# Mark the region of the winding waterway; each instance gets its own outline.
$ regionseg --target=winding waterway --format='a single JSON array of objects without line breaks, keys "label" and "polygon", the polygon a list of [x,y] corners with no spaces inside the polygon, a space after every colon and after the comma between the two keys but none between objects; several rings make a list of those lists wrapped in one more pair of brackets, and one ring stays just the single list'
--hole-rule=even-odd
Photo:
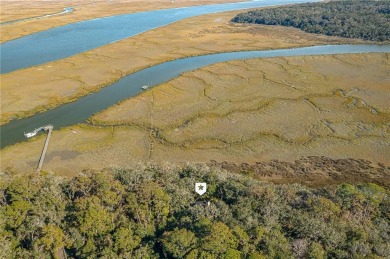
[{"label": "winding waterway", "polygon": [[141,92],[141,86],[148,84],[151,85],[158,85],[178,76],[182,73],[215,63],[239,59],[258,58],[279,57],[309,55],[324,55],[335,54],[358,53],[390,52],[390,45],[327,45],[321,46],[261,51],[250,51],[223,53],[186,58],[163,63],[137,72],[129,75],[95,93],[84,97],[76,101],[28,118],[14,121],[0,127],[1,148],[25,140],[23,132],[30,131],[47,124],[53,124],[56,129],[67,126],[86,121],[92,115]]},{"label": "winding waterway", "polygon": [[207,5],[141,12],[107,17],[83,21],[59,27],[36,33],[1,44],[1,60],[0,73],[8,73],[20,69],[61,59],[121,40],[183,19],[195,16],[213,13],[236,10],[276,5],[310,2],[315,2],[319,0],[259,0],[235,3]]},{"label": "winding waterway", "polygon": [[13,24],[24,21],[28,21],[38,19],[46,18],[54,16],[62,15],[73,12],[75,10],[71,7],[65,7],[67,8],[63,8],[63,11],[55,13],[38,16],[31,17],[14,20],[3,22],[0,23],[0,26],[4,25]]}]

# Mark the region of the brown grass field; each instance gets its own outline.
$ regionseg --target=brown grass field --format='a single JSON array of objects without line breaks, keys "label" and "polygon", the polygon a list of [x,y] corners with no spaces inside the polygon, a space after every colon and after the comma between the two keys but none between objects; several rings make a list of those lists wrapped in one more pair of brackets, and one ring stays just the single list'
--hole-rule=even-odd
[{"label": "brown grass field", "polygon": [[[390,137],[389,133],[390,110],[387,103],[389,54],[355,54],[349,55],[314,56],[241,60],[215,64],[183,75],[112,107],[91,118],[91,125],[81,125],[63,129],[53,133],[44,169],[67,175],[73,175],[87,168],[97,169],[113,165],[125,166],[140,162],[176,163],[191,162],[220,163],[224,161],[235,164],[247,163],[252,164],[276,159],[287,162],[310,156],[324,156],[334,159],[362,159],[371,161],[374,167],[383,165],[382,179],[390,176],[387,159],[390,153]],[[43,135],[26,142],[2,149],[2,169],[10,167],[17,171],[30,170],[36,166],[44,140]],[[367,174],[365,178],[376,179],[377,174]]]},{"label": "brown grass field", "polygon": [[229,51],[248,50],[257,50],[296,47],[323,44],[352,43],[359,43],[363,41],[328,37],[305,33],[296,29],[280,27],[233,24],[228,21],[238,12],[228,12],[191,18],[160,28],[93,50],[61,60],[1,75],[1,125],[14,118],[29,116],[39,111],[45,110],[76,99],[89,93],[97,90],[119,79],[123,76],[141,69],[166,61],[189,56]]},{"label": "brown grass field", "polygon": [[[220,63],[190,72],[103,111],[92,118],[89,124],[76,125],[53,132],[43,170],[74,176],[84,169],[97,169],[112,166],[127,166],[148,162],[181,164],[185,161],[206,163],[236,172],[244,172],[260,178],[280,183],[298,182],[313,185],[368,181],[390,186],[390,170],[388,160],[390,153],[390,109],[388,105],[390,55],[387,53],[256,59]],[[343,39],[305,33],[296,29],[271,26],[233,24],[228,22],[238,11],[191,18],[62,60],[1,75],[1,125],[16,117],[24,117],[71,101],[100,89],[128,74],[159,63],[183,57],[230,51],[276,49],[324,44],[367,43],[360,40]],[[76,1],[61,1],[40,8],[41,1],[36,1],[25,11],[25,1],[1,1],[1,21],[17,19],[56,12],[67,6],[75,6],[75,12],[71,14],[2,26],[1,42],[34,32],[81,20],[115,14],[162,8],[228,1],[154,1],[147,6],[144,1],[121,0],[107,13],[108,1]],[[35,170],[43,145],[45,136],[41,135],[30,140],[0,150],[2,170],[12,170],[23,172]]]}]

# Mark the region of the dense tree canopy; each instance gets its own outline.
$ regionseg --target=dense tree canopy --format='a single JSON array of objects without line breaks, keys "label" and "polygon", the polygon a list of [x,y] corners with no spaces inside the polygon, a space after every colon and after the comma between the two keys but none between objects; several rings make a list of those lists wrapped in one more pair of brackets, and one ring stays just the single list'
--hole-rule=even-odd
[{"label": "dense tree canopy", "polygon": [[[201,165],[190,165],[183,168],[178,167],[149,165],[131,169],[112,168],[101,172],[86,172],[76,177],[68,179],[49,174],[19,174],[4,172],[0,174],[0,258],[66,258],[110,258],[328,258],[390,258],[390,202],[389,190],[374,184],[353,185],[349,184],[323,188],[309,188],[298,184],[280,185],[259,181],[252,178]],[[194,192],[195,182],[205,182],[209,184],[206,194],[200,196]]]},{"label": "dense tree canopy", "polygon": [[390,1],[332,1],[327,3],[311,3],[251,11],[239,14],[231,20],[234,22],[241,23],[252,23],[270,25],[278,25],[295,27],[307,32],[323,34],[330,36],[339,36],[349,38],[357,38],[376,41],[385,41],[390,40]]}]

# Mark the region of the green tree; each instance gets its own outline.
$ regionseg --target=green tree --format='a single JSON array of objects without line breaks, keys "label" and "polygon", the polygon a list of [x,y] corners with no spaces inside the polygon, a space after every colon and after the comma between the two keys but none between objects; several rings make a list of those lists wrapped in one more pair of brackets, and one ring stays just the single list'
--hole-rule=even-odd
[{"label": "green tree", "polygon": [[132,251],[140,244],[141,240],[141,238],[134,234],[132,230],[128,228],[121,227],[115,231],[113,235],[114,239],[114,241],[115,251],[119,254],[125,254]]},{"label": "green tree", "polygon": [[289,247],[289,243],[285,236],[278,230],[272,230],[265,234],[265,235],[263,240],[266,253],[267,256],[271,258],[283,259],[288,258],[293,258],[291,251]]},{"label": "green tree", "polygon": [[52,256],[57,259],[58,258],[62,258],[62,252],[65,247],[66,246],[70,245],[69,241],[62,229],[57,226],[52,225],[48,225],[43,227],[41,233],[42,231],[41,237],[36,241],[36,245],[39,247],[41,246],[43,249],[51,253]]},{"label": "green tree", "polygon": [[268,258],[259,252],[255,252],[251,253],[248,257],[248,259],[264,259]]},{"label": "green tree", "polygon": [[169,205],[170,198],[163,188],[160,187],[157,183],[153,182],[145,182],[140,184],[135,193],[129,193],[126,198],[126,205],[125,207],[128,214],[131,218],[137,222],[139,226],[137,234],[142,237],[148,235],[153,235],[156,229],[163,229],[167,222],[168,215],[170,210],[170,203]]},{"label": "green tree", "polygon": [[224,257],[226,259],[239,259],[241,258],[241,254],[240,251],[233,249],[228,249],[225,254]]},{"label": "green tree", "polygon": [[255,10],[239,14],[232,19],[233,22],[246,23],[253,23],[271,25],[291,26],[310,33],[319,33],[329,35],[351,38],[359,38],[367,40],[382,41],[389,40],[390,36],[389,21],[389,6],[388,1],[332,1],[327,3],[309,3],[297,5]]},{"label": "green tree", "polygon": [[169,255],[175,258],[183,258],[195,247],[197,243],[197,239],[194,233],[188,230],[184,229],[179,229],[169,232],[165,232],[162,237],[161,242],[163,246],[164,251]]},{"label": "green tree", "polygon": [[244,256],[247,255],[251,248],[250,242],[250,238],[244,229],[243,229],[239,226],[235,226],[233,229],[233,233],[236,238],[238,242],[238,249]]},{"label": "green tree", "polygon": [[202,243],[201,246],[204,250],[210,252],[218,257],[222,257],[226,253],[228,249],[236,249],[238,245],[238,242],[236,238],[230,230],[228,226],[221,222],[217,222],[212,224],[210,231],[210,234],[201,240]]},{"label": "green tree", "polygon": [[316,242],[312,242],[309,247],[308,254],[308,258],[313,259],[322,259],[326,258],[326,254],[321,244]]},{"label": "green tree", "polygon": [[7,224],[9,228],[16,229],[23,223],[26,218],[28,211],[32,209],[32,205],[30,202],[22,200],[17,200],[12,203],[13,204],[7,205],[4,215],[5,214]]},{"label": "green tree", "polygon": [[95,196],[79,199],[75,202],[75,214],[77,221],[78,228],[79,228],[81,233],[87,236],[100,236],[105,234],[113,230],[114,225],[113,220],[114,219],[113,215],[102,206],[99,198]]},{"label": "green tree", "polygon": [[111,210],[118,206],[122,200],[125,189],[123,185],[119,181],[115,180],[113,175],[105,172],[98,173],[92,174],[91,179],[91,184],[92,186],[91,193],[96,196],[102,201],[103,205],[107,207]]},{"label": "green tree", "polygon": [[[119,177],[116,170],[101,173],[87,172],[82,176],[68,179],[47,174],[35,175],[0,174],[0,258],[47,258],[60,257],[64,247],[69,258],[158,258],[164,255],[169,258],[290,258],[294,257],[321,258],[386,258],[390,256],[389,220],[390,216],[388,188],[370,184],[353,185],[348,184],[318,188],[309,188],[298,184],[281,186],[231,174],[207,167],[193,166],[188,170],[172,167],[146,166],[135,170],[121,169]],[[192,205],[198,196],[192,191],[183,191],[195,178],[212,180],[216,190],[208,195],[212,205]],[[375,170],[359,160],[354,165],[362,163],[364,170]],[[184,192],[184,202],[173,196]],[[234,198],[235,193],[243,197]],[[273,161],[271,165],[276,166],[277,162]],[[194,213],[194,206],[199,213]]]}]

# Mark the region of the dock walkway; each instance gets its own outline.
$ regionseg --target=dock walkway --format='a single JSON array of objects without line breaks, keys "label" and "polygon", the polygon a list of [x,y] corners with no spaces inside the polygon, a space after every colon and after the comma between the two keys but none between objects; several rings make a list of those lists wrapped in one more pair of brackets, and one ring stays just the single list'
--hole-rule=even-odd
[{"label": "dock walkway", "polygon": [[37,171],[39,173],[41,171],[43,164],[45,156],[50,139],[53,128],[53,126],[51,125],[48,125],[41,127],[35,130],[37,132],[41,130],[48,131],[48,135],[47,135],[46,139],[41,155],[38,166]]}]

